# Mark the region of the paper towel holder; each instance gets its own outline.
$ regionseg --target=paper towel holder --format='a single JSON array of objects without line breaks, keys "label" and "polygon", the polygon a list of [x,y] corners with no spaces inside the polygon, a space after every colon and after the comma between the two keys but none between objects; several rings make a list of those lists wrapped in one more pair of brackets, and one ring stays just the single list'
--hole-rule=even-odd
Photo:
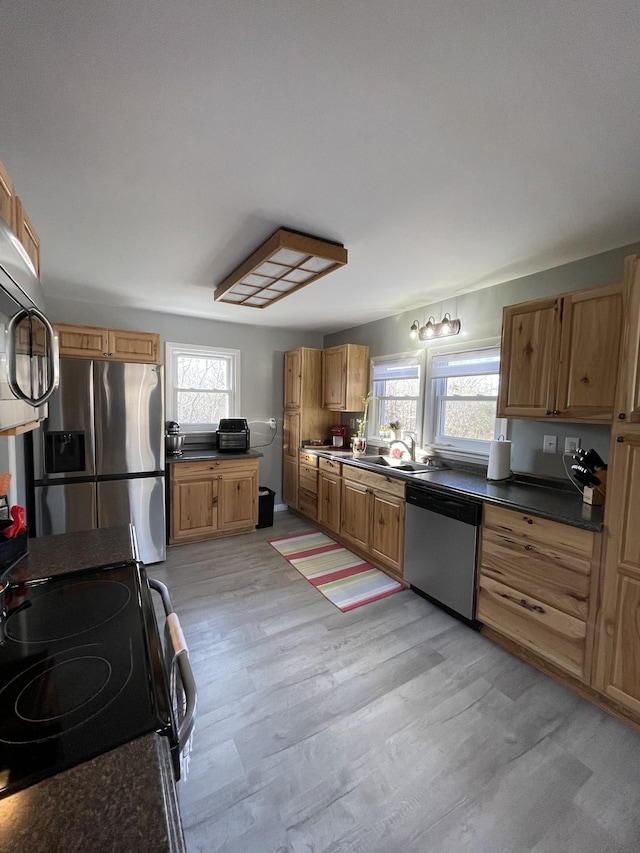
[{"label": "paper towel holder", "polygon": [[[510,468],[510,463],[511,441],[507,440],[504,434],[500,434],[497,439],[491,441],[486,480],[490,482],[505,482],[513,479],[513,473]],[[500,463],[504,464],[507,460],[503,459],[495,458],[495,454],[499,445],[509,446],[506,452],[508,458],[508,472],[501,476],[490,477],[489,473],[492,467],[496,468],[500,468]]]}]

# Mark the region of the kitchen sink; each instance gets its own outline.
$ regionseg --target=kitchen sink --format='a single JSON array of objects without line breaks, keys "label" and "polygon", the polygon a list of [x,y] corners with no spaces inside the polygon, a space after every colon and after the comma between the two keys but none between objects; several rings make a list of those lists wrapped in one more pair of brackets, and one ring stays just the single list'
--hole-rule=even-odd
[{"label": "kitchen sink", "polygon": [[357,458],[357,461],[366,465],[385,467],[407,473],[415,473],[430,472],[442,470],[442,466],[430,465],[407,460],[397,459],[379,455],[375,456],[374,455],[368,456],[364,455]]}]

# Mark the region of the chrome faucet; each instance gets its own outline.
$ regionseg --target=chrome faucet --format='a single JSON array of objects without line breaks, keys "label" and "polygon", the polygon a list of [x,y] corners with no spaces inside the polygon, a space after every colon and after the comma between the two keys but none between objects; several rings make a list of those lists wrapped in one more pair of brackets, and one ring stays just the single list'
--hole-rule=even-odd
[{"label": "chrome faucet", "polygon": [[406,444],[404,440],[393,440],[390,444],[390,448],[397,444],[401,444],[406,449],[409,454],[412,461],[416,461],[416,441],[411,433],[407,433],[406,435],[409,439],[411,443],[410,446]]}]

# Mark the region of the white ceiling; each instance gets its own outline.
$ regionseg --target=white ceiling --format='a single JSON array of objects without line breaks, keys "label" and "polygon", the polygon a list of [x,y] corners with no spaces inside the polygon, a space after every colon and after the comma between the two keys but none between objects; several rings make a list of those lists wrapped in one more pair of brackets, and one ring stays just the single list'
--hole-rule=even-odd
[{"label": "white ceiling", "polygon": [[[0,153],[41,236],[44,286],[55,296],[111,305],[134,306],[236,322],[334,331],[640,240],[640,88],[638,57],[640,6],[636,0],[209,0],[55,0],[4,0],[0,17]],[[349,251],[349,265],[264,311],[214,303],[213,287],[280,225],[343,243]]]}]

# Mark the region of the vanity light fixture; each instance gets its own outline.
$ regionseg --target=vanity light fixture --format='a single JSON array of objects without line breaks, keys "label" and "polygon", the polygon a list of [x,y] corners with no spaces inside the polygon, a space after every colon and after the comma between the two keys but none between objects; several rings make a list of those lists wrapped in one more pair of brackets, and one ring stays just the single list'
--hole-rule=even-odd
[{"label": "vanity light fixture", "polygon": [[347,263],[347,250],[341,245],[283,228],[279,229],[216,287],[214,300],[218,301],[257,308],[265,308]]},{"label": "vanity light fixture", "polygon": [[418,339],[421,341],[429,340],[433,338],[442,338],[457,335],[461,329],[461,321],[458,319],[453,320],[448,312],[444,316],[440,323],[436,323],[434,317],[430,316],[425,325],[421,327],[417,320],[412,323],[410,331],[410,337],[414,340]]}]

